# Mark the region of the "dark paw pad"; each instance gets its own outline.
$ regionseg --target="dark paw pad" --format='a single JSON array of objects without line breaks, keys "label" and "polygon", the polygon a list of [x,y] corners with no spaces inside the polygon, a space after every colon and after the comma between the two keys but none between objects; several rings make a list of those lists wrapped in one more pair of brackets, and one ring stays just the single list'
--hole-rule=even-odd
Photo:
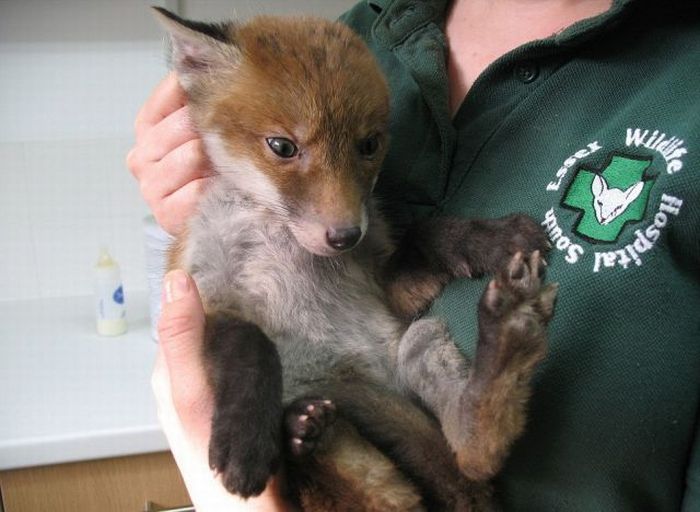
[{"label": "dark paw pad", "polygon": [[303,398],[297,400],[288,406],[285,412],[285,424],[287,435],[287,443],[290,454],[295,457],[304,457],[310,455],[315,449],[326,428],[334,422],[336,410],[334,405],[331,401],[317,398]]}]

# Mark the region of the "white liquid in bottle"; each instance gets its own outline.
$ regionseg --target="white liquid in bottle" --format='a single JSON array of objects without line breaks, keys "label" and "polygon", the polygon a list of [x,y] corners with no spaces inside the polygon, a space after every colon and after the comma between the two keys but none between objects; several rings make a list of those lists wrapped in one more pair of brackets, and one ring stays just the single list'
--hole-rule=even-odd
[{"label": "white liquid in bottle", "polygon": [[102,248],[95,269],[95,293],[97,330],[98,334],[105,336],[115,336],[125,333],[127,328],[125,302],[119,267],[106,249]]}]

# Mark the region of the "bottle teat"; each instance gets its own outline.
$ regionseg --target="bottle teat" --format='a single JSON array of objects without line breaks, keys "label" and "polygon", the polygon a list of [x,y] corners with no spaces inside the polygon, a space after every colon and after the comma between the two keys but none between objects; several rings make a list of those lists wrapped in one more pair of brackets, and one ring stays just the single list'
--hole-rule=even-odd
[{"label": "bottle teat", "polygon": [[111,256],[107,248],[105,247],[101,247],[98,259],[96,266],[101,268],[112,267],[116,265],[115,261]]}]

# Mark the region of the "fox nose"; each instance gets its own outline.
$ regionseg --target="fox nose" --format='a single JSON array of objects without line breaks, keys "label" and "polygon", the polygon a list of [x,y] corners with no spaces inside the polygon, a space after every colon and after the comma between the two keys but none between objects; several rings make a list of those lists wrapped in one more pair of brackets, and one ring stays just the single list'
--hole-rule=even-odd
[{"label": "fox nose", "polygon": [[344,250],[349,249],[355,246],[361,237],[362,233],[360,227],[356,227],[335,229],[336,228],[329,228],[326,233],[326,238],[328,245],[337,250]]}]

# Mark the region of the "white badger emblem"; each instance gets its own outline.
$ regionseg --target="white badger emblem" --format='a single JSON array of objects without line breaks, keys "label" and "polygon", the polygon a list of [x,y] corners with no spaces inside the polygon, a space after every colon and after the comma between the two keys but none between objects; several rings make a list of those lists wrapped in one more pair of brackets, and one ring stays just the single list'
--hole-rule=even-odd
[{"label": "white badger emblem", "polygon": [[600,225],[607,225],[624,212],[633,201],[638,198],[644,187],[644,183],[640,181],[632,185],[625,190],[614,188],[609,188],[605,179],[600,175],[596,175],[592,183],[591,188],[594,197],[593,202],[596,217]]}]

